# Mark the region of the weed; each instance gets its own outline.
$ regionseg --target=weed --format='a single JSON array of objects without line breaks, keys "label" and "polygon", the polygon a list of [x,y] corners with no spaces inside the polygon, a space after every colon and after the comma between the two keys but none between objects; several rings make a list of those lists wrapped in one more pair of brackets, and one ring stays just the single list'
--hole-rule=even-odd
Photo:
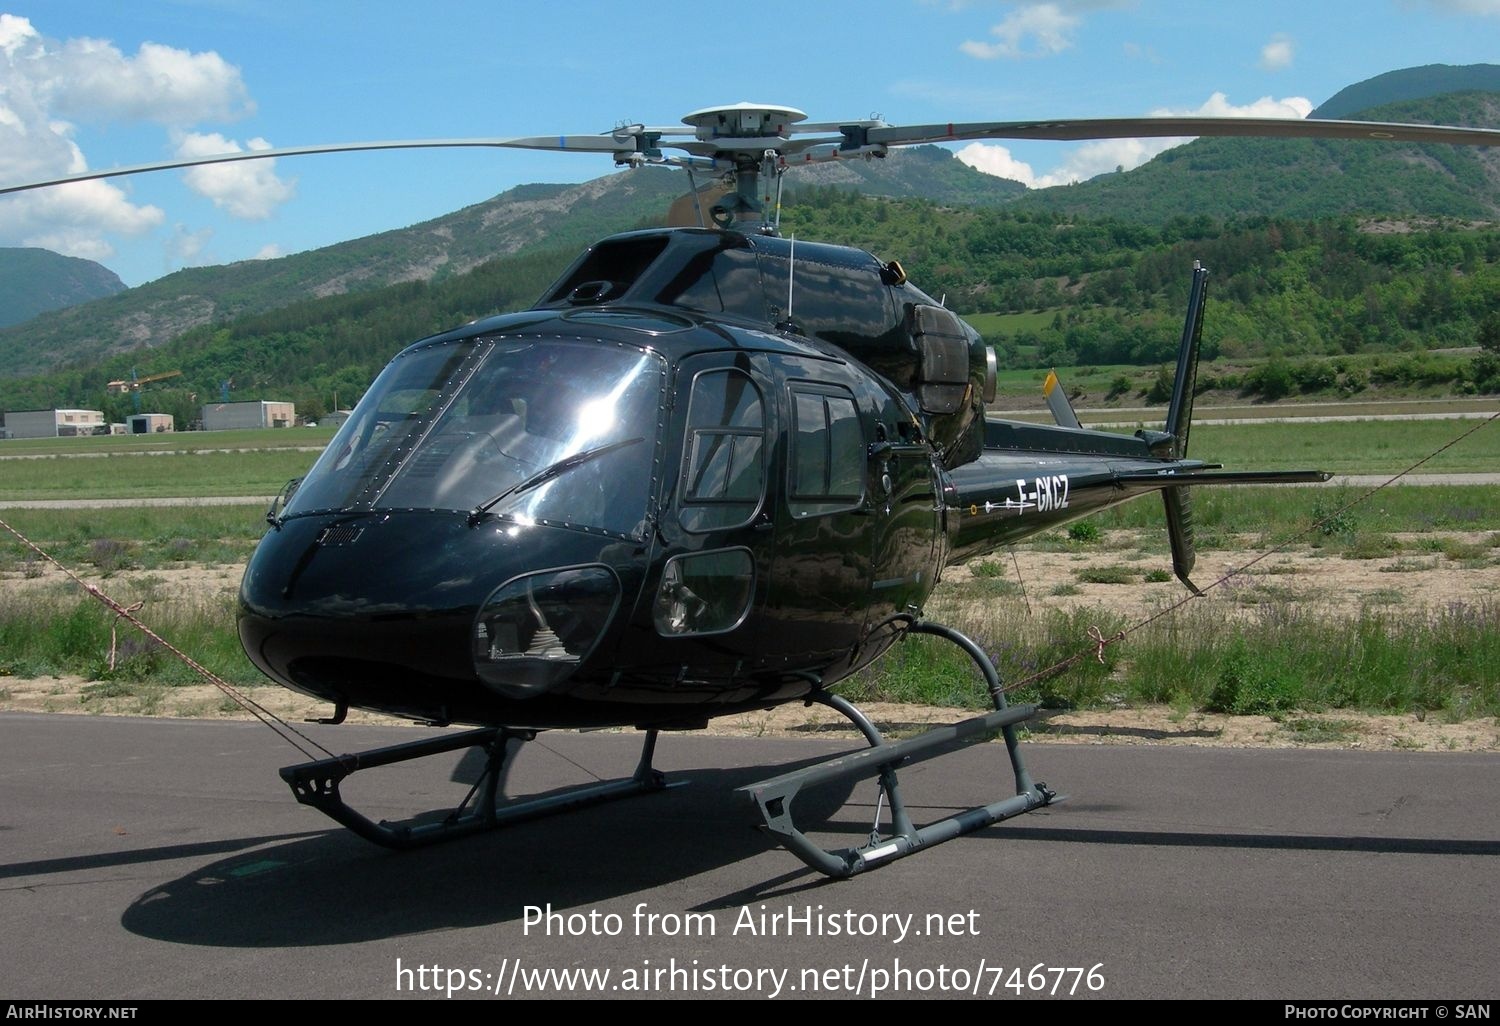
[{"label": "weed", "polygon": [[1054,596],[1069,596],[1081,594],[1082,590],[1078,585],[1066,582],[1058,585],[1051,589],[1050,594]]},{"label": "weed", "polygon": [[1451,561],[1458,562],[1464,562],[1487,559],[1489,547],[1487,543],[1466,543],[1453,539],[1444,539],[1440,550],[1445,557]]},{"label": "weed", "polygon": [[81,700],[86,703],[98,699],[107,699],[133,696],[136,692],[134,683],[118,680],[108,680],[83,685]]},{"label": "weed", "polygon": [[1435,569],[1437,565],[1435,560],[1422,561],[1403,557],[1389,564],[1379,568],[1380,572],[1398,573],[1417,572]]},{"label": "weed", "polygon": [[1357,739],[1361,732],[1360,726],[1356,721],[1340,719],[1328,719],[1313,717],[1301,717],[1281,720],[1281,727],[1298,741],[1311,744],[1320,743],[1343,743]]},{"label": "weed", "polygon": [[973,576],[981,578],[994,578],[1003,577],[1006,571],[1003,565],[997,560],[982,560],[974,564],[971,569]]},{"label": "weed", "polygon": [[89,561],[93,563],[103,576],[108,577],[121,570],[130,568],[132,561],[130,557],[132,546],[128,543],[108,538],[94,539],[90,547]]},{"label": "weed", "polygon": [[1300,688],[1285,666],[1279,665],[1276,653],[1253,649],[1241,642],[1224,661],[1206,705],[1207,711],[1231,713],[1239,715],[1272,713],[1294,708],[1300,696]]},{"label": "weed", "polygon": [[137,694],[137,711],[139,715],[150,716],[158,714],[161,710],[166,694],[166,689],[163,685],[154,684],[144,686]]},{"label": "weed", "polygon": [[1091,520],[1084,520],[1069,525],[1067,529],[1068,539],[1072,542],[1082,544],[1089,544],[1098,542],[1103,536],[1097,523]]},{"label": "weed", "polygon": [[1330,497],[1319,496],[1312,504],[1311,514],[1315,529],[1325,537],[1331,538],[1354,533],[1359,523],[1352,510],[1347,508],[1352,500],[1340,489]]},{"label": "weed", "polygon": [[1124,566],[1107,566],[1086,568],[1076,572],[1079,580],[1086,583],[1105,584],[1126,584],[1133,583],[1136,577],[1136,572]]},{"label": "weed", "polygon": [[1385,558],[1402,550],[1400,541],[1386,534],[1360,532],[1352,536],[1342,553],[1345,559],[1372,559]]},{"label": "weed", "polygon": [[1168,570],[1157,568],[1144,573],[1144,581],[1148,583],[1162,583],[1172,581],[1173,575]]}]

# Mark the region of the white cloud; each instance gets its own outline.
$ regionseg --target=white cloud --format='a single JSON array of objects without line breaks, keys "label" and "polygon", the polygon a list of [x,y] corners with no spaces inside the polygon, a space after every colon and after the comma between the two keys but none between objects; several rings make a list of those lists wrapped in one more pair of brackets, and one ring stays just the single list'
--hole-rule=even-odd
[{"label": "white cloud", "polygon": [[975,142],[957,151],[956,155],[959,160],[984,173],[1022,183],[1032,188],[1036,187],[1036,179],[1033,169],[1029,164],[1015,159],[1007,147],[1000,145]]},{"label": "white cloud", "polygon": [[[67,255],[99,260],[109,257],[115,252],[107,237],[113,235],[138,236],[157,228],[166,218],[159,207],[133,205],[118,187],[99,181],[90,181],[61,186],[31,195],[0,200],[0,244],[43,248]],[[7,145],[0,140],[0,151]]]},{"label": "white cloud", "polygon": [[[16,183],[57,177],[87,170],[90,165],[75,139],[75,122],[163,124],[181,129],[205,121],[235,118],[254,109],[238,70],[214,52],[195,53],[155,43],[145,43],[129,57],[108,41],[88,38],[61,40],[46,37],[25,17],[0,13],[0,182]],[[33,245],[94,259],[113,254],[110,235],[139,235],[159,227],[166,217],[158,207],[134,204],[122,186],[94,180],[0,199],[0,245]]]},{"label": "white cloud", "polygon": [[1292,39],[1284,34],[1277,34],[1261,49],[1260,65],[1263,69],[1272,71],[1284,69],[1292,65],[1294,57],[1294,44]]},{"label": "white cloud", "polygon": [[175,224],[171,236],[164,244],[164,268],[169,271],[188,266],[200,265],[207,262],[205,255],[214,233],[212,229],[207,227],[194,231],[181,224]]},{"label": "white cloud", "polygon": [[[1190,140],[1186,138],[1162,138],[1158,139],[1107,139],[1088,142],[1069,151],[1061,164],[1045,174],[1036,175],[1030,165],[1015,158],[1006,146],[975,142],[957,151],[957,158],[983,172],[1019,181],[1031,188],[1043,188],[1077,182],[1119,169],[1129,170],[1143,164],[1162,152]],[[1275,99],[1267,96],[1245,105],[1232,105],[1224,93],[1217,92],[1195,110],[1156,109],[1148,117],[1176,116],[1250,117],[1267,118],[1305,118],[1313,108],[1312,102],[1302,97]]]},{"label": "white cloud", "polygon": [[1261,118],[1306,118],[1314,106],[1308,98],[1297,96],[1275,99],[1269,96],[1262,97],[1248,104],[1240,105],[1231,104],[1224,92],[1214,92],[1206,102],[1195,109],[1188,110],[1161,108],[1151,111],[1149,117],[1174,116],[1250,117]]},{"label": "white cloud", "polygon": [[1083,22],[1079,16],[1068,12],[1055,2],[1020,7],[991,29],[991,33],[999,41],[992,43],[969,40],[959,46],[960,51],[977,59],[1016,58],[1052,56],[1072,46],[1072,32]]},{"label": "white cloud", "polygon": [[[296,183],[280,179],[275,173],[275,159],[270,158],[202,166],[188,169],[183,177],[191,189],[235,217],[250,220],[265,220],[282,204],[293,197]],[[244,146],[217,133],[200,134],[190,133],[180,138],[177,156],[188,157],[271,149],[270,143],[260,138],[252,138]]]},{"label": "white cloud", "polygon": [[269,243],[262,247],[251,259],[260,260],[268,260],[277,259],[285,255],[285,251],[284,247],[276,243]]}]

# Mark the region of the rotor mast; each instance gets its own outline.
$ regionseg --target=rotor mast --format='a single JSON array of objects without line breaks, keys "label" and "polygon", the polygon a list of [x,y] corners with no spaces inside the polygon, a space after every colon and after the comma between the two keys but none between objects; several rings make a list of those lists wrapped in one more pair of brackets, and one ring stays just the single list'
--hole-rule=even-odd
[{"label": "rotor mast", "polygon": [[697,139],[714,147],[713,158],[717,166],[725,168],[733,181],[736,191],[716,205],[713,218],[723,226],[737,222],[760,224],[763,231],[774,232],[774,217],[768,215],[777,203],[775,186],[786,166],[784,154],[792,136],[792,126],[808,117],[803,111],[785,106],[742,102],[731,106],[704,108],[685,115],[682,122],[693,128]]}]

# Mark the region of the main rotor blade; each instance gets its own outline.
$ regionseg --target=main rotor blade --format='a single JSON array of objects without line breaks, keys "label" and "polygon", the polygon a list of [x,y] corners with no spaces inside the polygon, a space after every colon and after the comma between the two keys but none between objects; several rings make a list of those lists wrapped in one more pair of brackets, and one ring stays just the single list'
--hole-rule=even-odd
[{"label": "main rotor blade", "polygon": [[[1500,146],[1500,130],[1377,122],[1213,117],[1149,117],[1129,118],[960,123],[878,127],[872,122],[852,122],[843,128],[858,131],[865,146],[898,145],[974,139],[1033,139],[1071,141],[1091,139],[1210,136],[1247,137],[1322,138],[1488,146]],[[404,140],[332,144],[231,152],[84,172],[50,179],[0,187],[2,195],[71,183],[223,163],[329,153],[435,148],[506,148],[629,155],[635,152],[637,131],[659,135],[655,145],[713,159],[731,152],[771,149],[789,158],[822,146],[848,143],[846,135],[793,139],[762,138],[701,140],[665,138],[684,130],[631,127],[613,133],[499,138]],[[829,124],[802,126],[798,131],[825,131]]]},{"label": "main rotor blade", "polygon": [[1032,139],[1071,141],[1092,139],[1189,137],[1194,136],[1320,138],[1489,146],[1500,145],[1500,130],[1359,121],[1217,117],[1148,117],[1126,118],[960,123],[869,128],[867,142],[895,145],[965,139]]},{"label": "main rotor blade", "polygon": [[90,171],[46,180],[0,187],[0,195],[77,182],[222,163],[328,153],[433,148],[510,148],[597,153],[631,152],[635,142],[629,137],[618,138],[611,134],[601,135],[567,135],[535,137],[376,141],[241,151],[193,157],[183,157],[160,162]]}]

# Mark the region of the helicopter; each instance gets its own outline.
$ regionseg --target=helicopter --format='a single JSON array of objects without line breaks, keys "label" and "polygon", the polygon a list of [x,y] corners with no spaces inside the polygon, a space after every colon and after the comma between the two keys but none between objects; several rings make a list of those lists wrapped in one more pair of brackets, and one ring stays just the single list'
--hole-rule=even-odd
[{"label": "helicopter", "polygon": [[[1015,730],[1036,708],[1009,705],[995,665],[971,638],[922,614],[945,568],[1145,493],[1162,494],[1175,575],[1192,590],[1194,486],[1325,481],[1322,471],[1236,472],[1187,456],[1208,272],[1195,266],[1164,429],[1118,434],[1082,428],[1054,374],[1044,386],[1054,425],[987,419],[998,363],[976,330],[912,283],[900,264],[848,247],[781,237],[778,227],[783,176],[798,164],[884,157],[891,146],[968,139],[1073,139],[1224,135],[1500,145],[1500,130],[1361,122],[1218,118],[1111,119],[891,126],[877,119],[811,125],[797,108],[749,102],[692,111],[679,126],[622,125],[601,135],[339,144],[197,157],[0,188],[0,194],[87,179],[230,161],[358,150],[470,145],[601,153],[622,167],[678,167],[689,174],[695,225],[620,233],[589,247],[528,310],[480,320],[408,345],[382,371],[311,469],[277,496],[240,588],[238,630],[247,656],[274,682],[333,704],[335,724],[353,707],[469,730],[283,768],[295,797],[378,844],[403,849],[669,786],[651,764],[659,732],[703,728],[711,718],[798,702],[825,704],[854,722],[868,747],[741,788],[771,834],[816,871],[843,878],[1061,799],[1027,771]],[[985,678],[993,711],[892,742],[833,687],[915,633],[957,644]],[[534,800],[503,799],[504,762],[542,729],[632,727],[646,734],[633,776]],[[470,748],[484,753],[485,770],[456,809],[399,823],[374,822],[343,801],[339,784],[355,771]],[[903,805],[896,768],[996,731],[1005,739],[1016,787],[997,801],[917,827]],[[798,828],[793,802],[806,787],[877,776],[890,821],[856,847],[826,850]],[[712,174],[722,190],[704,199],[695,173]]]}]

